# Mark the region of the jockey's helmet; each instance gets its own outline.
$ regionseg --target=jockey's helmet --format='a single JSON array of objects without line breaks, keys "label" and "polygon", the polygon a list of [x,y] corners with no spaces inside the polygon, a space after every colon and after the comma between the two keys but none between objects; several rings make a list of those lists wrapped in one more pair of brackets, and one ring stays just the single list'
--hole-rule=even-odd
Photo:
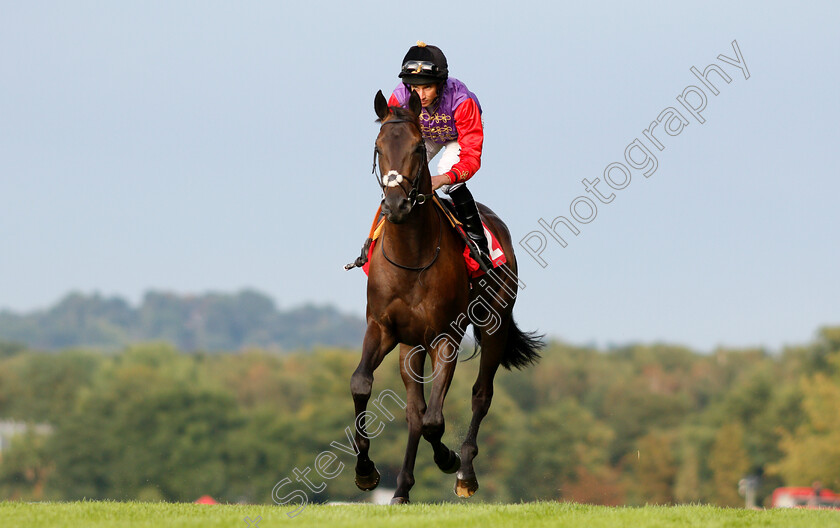
[{"label": "jockey's helmet", "polygon": [[436,46],[426,44],[419,40],[416,45],[411,47],[406,54],[403,60],[401,71],[399,75],[403,82],[410,85],[419,85],[436,84],[446,81],[448,77],[448,66],[446,58],[442,51]]}]

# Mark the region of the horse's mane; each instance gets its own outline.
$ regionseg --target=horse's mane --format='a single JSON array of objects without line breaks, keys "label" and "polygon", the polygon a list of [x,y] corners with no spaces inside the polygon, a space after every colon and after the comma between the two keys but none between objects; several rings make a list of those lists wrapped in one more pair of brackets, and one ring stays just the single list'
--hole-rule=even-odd
[{"label": "horse's mane", "polygon": [[[409,110],[405,108],[398,106],[389,106],[389,110],[391,115],[393,115],[397,118],[411,121],[415,121],[419,118]],[[381,118],[376,120],[376,123],[380,123],[383,121]]]}]

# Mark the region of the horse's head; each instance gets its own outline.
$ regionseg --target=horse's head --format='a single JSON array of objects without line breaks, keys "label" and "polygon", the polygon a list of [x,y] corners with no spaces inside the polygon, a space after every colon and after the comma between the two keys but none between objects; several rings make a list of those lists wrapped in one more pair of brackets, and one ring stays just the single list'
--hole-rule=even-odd
[{"label": "horse's head", "polygon": [[421,111],[421,102],[419,97],[413,90],[409,99],[408,109],[389,107],[383,94],[380,90],[376,95],[374,105],[381,128],[375,144],[375,151],[379,158],[380,180],[384,195],[382,211],[391,223],[402,223],[408,218],[415,204],[422,204],[427,197],[424,193],[431,193],[431,179],[427,165],[425,143],[421,134],[418,116]]}]

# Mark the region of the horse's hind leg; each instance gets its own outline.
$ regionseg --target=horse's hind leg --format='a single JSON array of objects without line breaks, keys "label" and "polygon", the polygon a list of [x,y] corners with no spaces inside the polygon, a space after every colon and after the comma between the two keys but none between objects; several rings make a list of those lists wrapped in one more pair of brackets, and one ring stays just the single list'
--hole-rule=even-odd
[{"label": "horse's hind leg", "polygon": [[461,499],[470,497],[478,490],[478,484],[473,465],[473,461],[478,452],[477,437],[481,421],[486,416],[492,402],[494,378],[500,364],[506,343],[511,317],[508,315],[493,333],[482,330],[480,365],[478,376],[472,391],[472,418],[467,435],[461,447],[461,468],[458,472],[454,491]]},{"label": "horse's hind leg", "polygon": [[367,328],[363,344],[362,356],[359,364],[351,378],[351,390],[354,402],[356,423],[355,441],[358,450],[355,482],[358,488],[364,491],[369,491],[375,489],[379,483],[380,476],[369,456],[370,441],[365,428],[365,412],[371,394],[373,379],[373,372],[381,363],[385,356],[396,344],[394,339],[377,323],[371,321]]},{"label": "horse's hind leg", "polygon": [[414,475],[414,469],[419,442],[422,432],[422,417],[426,410],[426,405],[421,377],[423,373],[426,353],[421,349],[412,351],[408,345],[400,344],[400,364],[401,376],[405,386],[407,395],[406,416],[408,427],[408,440],[403,465],[397,478],[397,488],[390,504],[403,504],[409,502],[409,493],[415,482]]}]

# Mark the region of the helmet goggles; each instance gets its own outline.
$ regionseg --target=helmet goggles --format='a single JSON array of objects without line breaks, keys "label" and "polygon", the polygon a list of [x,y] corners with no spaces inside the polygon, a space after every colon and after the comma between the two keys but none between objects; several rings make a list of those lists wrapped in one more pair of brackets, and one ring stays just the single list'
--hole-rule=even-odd
[{"label": "helmet goggles", "polygon": [[403,64],[401,73],[405,75],[424,74],[438,74],[439,70],[438,66],[432,62],[428,61],[410,60]]}]

